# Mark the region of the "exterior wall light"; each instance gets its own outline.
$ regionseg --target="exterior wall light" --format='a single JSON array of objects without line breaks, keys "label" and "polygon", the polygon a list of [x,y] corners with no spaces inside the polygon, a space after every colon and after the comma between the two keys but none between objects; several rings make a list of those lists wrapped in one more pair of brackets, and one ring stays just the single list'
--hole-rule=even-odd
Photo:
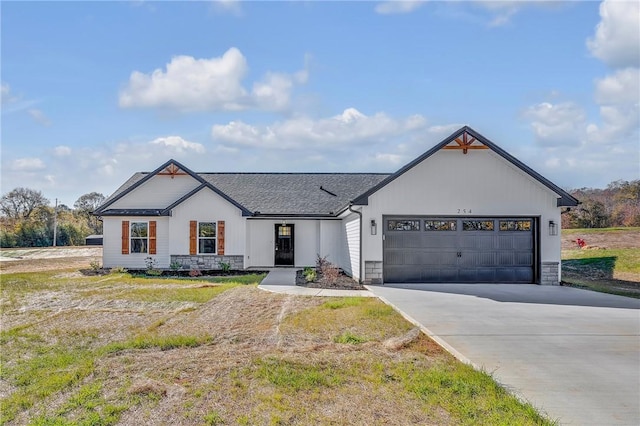
[{"label": "exterior wall light", "polygon": [[377,225],[375,219],[371,219],[370,224],[371,235],[376,235],[377,233]]},{"label": "exterior wall light", "polygon": [[549,222],[549,234],[550,236],[554,236],[558,235],[558,225],[552,220],[550,221]]}]

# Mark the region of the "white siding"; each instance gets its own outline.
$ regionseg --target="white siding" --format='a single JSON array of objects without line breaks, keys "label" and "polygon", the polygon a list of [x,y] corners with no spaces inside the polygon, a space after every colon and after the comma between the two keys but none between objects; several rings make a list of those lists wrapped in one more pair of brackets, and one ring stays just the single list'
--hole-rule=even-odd
[{"label": "white siding", "polygon": [[189,255],[190,221],[225,221],[225,255],[245,255],[245,244],[246,220],[242,215],[241,210],[231,204],[226,200],[208,188],[204,188],[173,209],[170,221],[170,255]]},{"label": "white siding", "polygon": [[342,221],[338,220],[322,220],[317,222],[319,223],[319,232],[320,238],[317,253],[323,257],[327,255],[327,260],[344,269],[343,261],[344,257],[341,243],[342,239]]},{"label": "white siding", "polygon": [[361,279],[359,266],[360,258],[360,217],[356,214],[352,214],[344,219],[342,223],[343,234],[342,232],[343,259],[341,267],[355,279],[357,280]]},{"label": "white siding", "polygon": [[163,175],[156,175],[143,184],[109,206],[110,209],[117,209],[134,208],[138,209],[147,208],[166,208],[201,184],[189,175],[180,175],[172,177]]},{"label": "white siding", "polygon": [[[340,263],[341,259],[341,221],[337,220],[295,219],[286,219],[287,224],[294,224],[294,259],[296,267],[315,266],[317,255],[328,256],[328,260],[344,268]],[[247,250],[246,265],[254,267],[274,267],[275,229],[276,224],[282,223],[282,219],[249,219],[247,223]]]},{"label": "white siding", "polygon": [[473,150],[466,154],[456,150],[441,150],[396,179],[370,197],[368,206],[363,206],[363,215],[366,222],[375,219],[378,225],[377,235],[373,236],[368,231],[363,234],[363,261],[383,261],[382,215],[431,215],[454,216],[517,216],[540,217],[540,235],[541,261],[560,261],[560,236],[548,236],[548,224],[550,220],[560,224],[560,209],[556,207],[557,195],[528,175],[490,150]]},{"label": "white siding", "polygon": [[[104,267],[113,267],[120,266],[131,269],[145,269],[145,258],[150,257],[155,259],[157,268],[168,268],[170,263],[169,248],[169,217],[105,217],[103,220],[103,263]],[[152,220],[156,220],[156,241],[157,255],[133,253],[122,255],[122,220],[127,220],[130,222],[147,222]]]}]

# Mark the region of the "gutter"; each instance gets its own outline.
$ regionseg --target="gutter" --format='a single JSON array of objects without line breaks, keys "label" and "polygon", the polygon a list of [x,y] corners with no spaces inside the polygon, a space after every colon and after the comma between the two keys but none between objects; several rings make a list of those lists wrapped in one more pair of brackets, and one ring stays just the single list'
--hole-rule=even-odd
[{"label": "gutter", "polygon": [[358,215],[360,220],[359,251],[359,283],[361,284],[363,283],[362,268],[363,261],[362,257],[363,249],[363,229],[362,212],[358,211],[352,209],[353,201],[350,201],[348,208],[349,211]]}]

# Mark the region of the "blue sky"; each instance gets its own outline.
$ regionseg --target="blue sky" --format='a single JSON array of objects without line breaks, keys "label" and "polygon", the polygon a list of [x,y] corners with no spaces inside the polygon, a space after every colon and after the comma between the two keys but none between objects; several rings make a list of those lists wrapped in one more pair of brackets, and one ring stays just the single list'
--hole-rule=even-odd
[{"label": "blue sky", "polygon": [[640,3],[619,1],[591,2],[234,2],[13,2],[1,2],[2,157],[1,188],[3,194],[20,185],[40,190],[49,198],[70,205],[82,194],[94,191],[109,195],[135,171],[149,171],[173,157],[195,171],[351,171],[393,172],[466,123],[563,188],[603,187],[615,179],[640,179]]}]

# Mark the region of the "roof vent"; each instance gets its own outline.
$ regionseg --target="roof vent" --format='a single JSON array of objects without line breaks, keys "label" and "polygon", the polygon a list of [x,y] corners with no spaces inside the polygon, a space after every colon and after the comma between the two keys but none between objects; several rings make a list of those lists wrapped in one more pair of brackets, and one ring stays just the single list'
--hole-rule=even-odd
[{"label": "roof vent", "polygon": [[337,194],[334,193],[324,188],[322,187],[324,186],[320,186],[320,190],[321,190],[335,197],[337,197]]}]

